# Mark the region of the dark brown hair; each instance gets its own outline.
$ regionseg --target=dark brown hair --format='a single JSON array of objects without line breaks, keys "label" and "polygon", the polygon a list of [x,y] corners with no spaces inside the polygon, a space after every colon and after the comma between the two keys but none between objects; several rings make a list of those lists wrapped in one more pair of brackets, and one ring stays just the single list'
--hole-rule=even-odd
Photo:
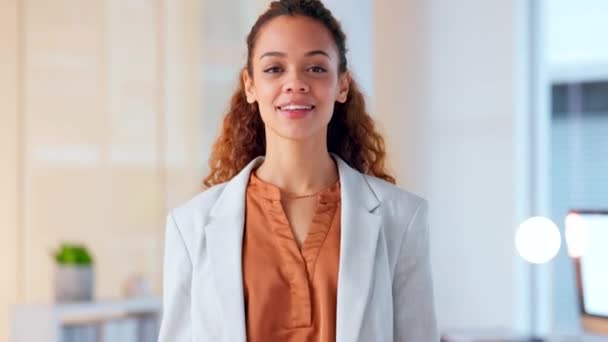
[{"label": "dark brown hair", "polygon": [[[386,154],[384,140],[376,130],[373,120],[366,111],[364,97],[355,81],[349,76],[349,91],[345,103],[335,102],[334,112],[328,126],[327,146],[329,152],[335,153],[352,167],[363,173],[378,177],[394,184],[395,180],[387,171],[385,165]],[[232,96],[228,111],[224,118],[221,133],[214,144],[209,162],[210,172],[202,183],[207,187],[228,181],[257,156],[265,154],[266,146],[264,124],[260,115],[257,103],[249,104],[246,99],[242,77],[237,88]],[[339,58],[338,70],[341,75],[347,72],[346,45],[346,38],[339,23],[328,9],[319,0],[283,0],[272,2],[269,7],[256,21],[247,37],[247,62],[245,69],[253,76],[252,55],[261,28],[274,18],[285,15],[294,16],[303,16],[314,19],[329,30],[337,47]]]}]

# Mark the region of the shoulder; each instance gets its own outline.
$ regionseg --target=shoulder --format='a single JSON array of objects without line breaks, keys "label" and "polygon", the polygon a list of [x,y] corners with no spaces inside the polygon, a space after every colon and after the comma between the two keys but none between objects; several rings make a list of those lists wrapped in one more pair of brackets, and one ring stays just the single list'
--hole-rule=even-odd
[{"label": "shoulder", "polygon": [[364,175],[364,178],[380,202],[379,210],[381,215],[388,215],[397,220],[408,222],[413,218],[418,210],[427,208],[427,200],[416,194],[401,188],[382,179],[368,175]]},{"label": "shoulder", "polygon": [[200,227],[204,226],[210,211],[223,191],[227,183],[222,183],[211,187],[203,191],[184,203],[176,207],[170,211],[169,215],[185,238],[192,235],[192,227]]}]

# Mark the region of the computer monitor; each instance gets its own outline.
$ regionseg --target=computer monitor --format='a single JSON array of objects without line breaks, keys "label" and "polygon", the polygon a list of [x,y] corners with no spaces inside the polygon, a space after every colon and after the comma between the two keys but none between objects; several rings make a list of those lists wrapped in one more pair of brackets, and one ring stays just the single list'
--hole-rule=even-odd
[{"label": "computer monitor", "polygon": [[572,210],[566,220],[566,237],[570,254],[573,258],[574,262],[582,325],[586,332],[597,334],[608,335],[608,211],[588,210]]}]

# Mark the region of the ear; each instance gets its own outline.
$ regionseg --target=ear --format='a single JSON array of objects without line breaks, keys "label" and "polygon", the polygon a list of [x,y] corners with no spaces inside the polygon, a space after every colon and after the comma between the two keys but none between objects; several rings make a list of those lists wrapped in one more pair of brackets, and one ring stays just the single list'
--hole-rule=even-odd
[{"label": "ear", "polygon": [[244,89],[247,100],[247,102],[251,104],[256,102],[255,89],[253,82],[253,78],[249,75],[249,73],[246,68],[242,71],[241,75],[244,86]]},{"label": "ear", "polygon": [[351,77],[349,72],[346,72],[339,76],[338,84],[339,82],[339,90],[336,99],[337,102],[341,103],[345,103],[347,99],[350,85],[350,81]]}]

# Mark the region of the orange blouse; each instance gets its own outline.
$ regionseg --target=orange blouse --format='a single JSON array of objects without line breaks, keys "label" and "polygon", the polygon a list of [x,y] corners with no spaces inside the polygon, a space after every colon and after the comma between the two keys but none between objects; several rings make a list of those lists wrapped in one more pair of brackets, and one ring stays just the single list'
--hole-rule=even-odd
[{"label": "orange blouse", "polygon": [[245,229],[243,239],[243,253],[242,258],[247,338],[249,342],[297,341],[334,342],[335,338],[337,284],[340,249],[340,182],[322,190],[317,196],[317,205],[309,230],[300,250],[297,245],[281,203],[281,191],[278,187],[260,180],[252,171],[247,189],[246,202]]}]

